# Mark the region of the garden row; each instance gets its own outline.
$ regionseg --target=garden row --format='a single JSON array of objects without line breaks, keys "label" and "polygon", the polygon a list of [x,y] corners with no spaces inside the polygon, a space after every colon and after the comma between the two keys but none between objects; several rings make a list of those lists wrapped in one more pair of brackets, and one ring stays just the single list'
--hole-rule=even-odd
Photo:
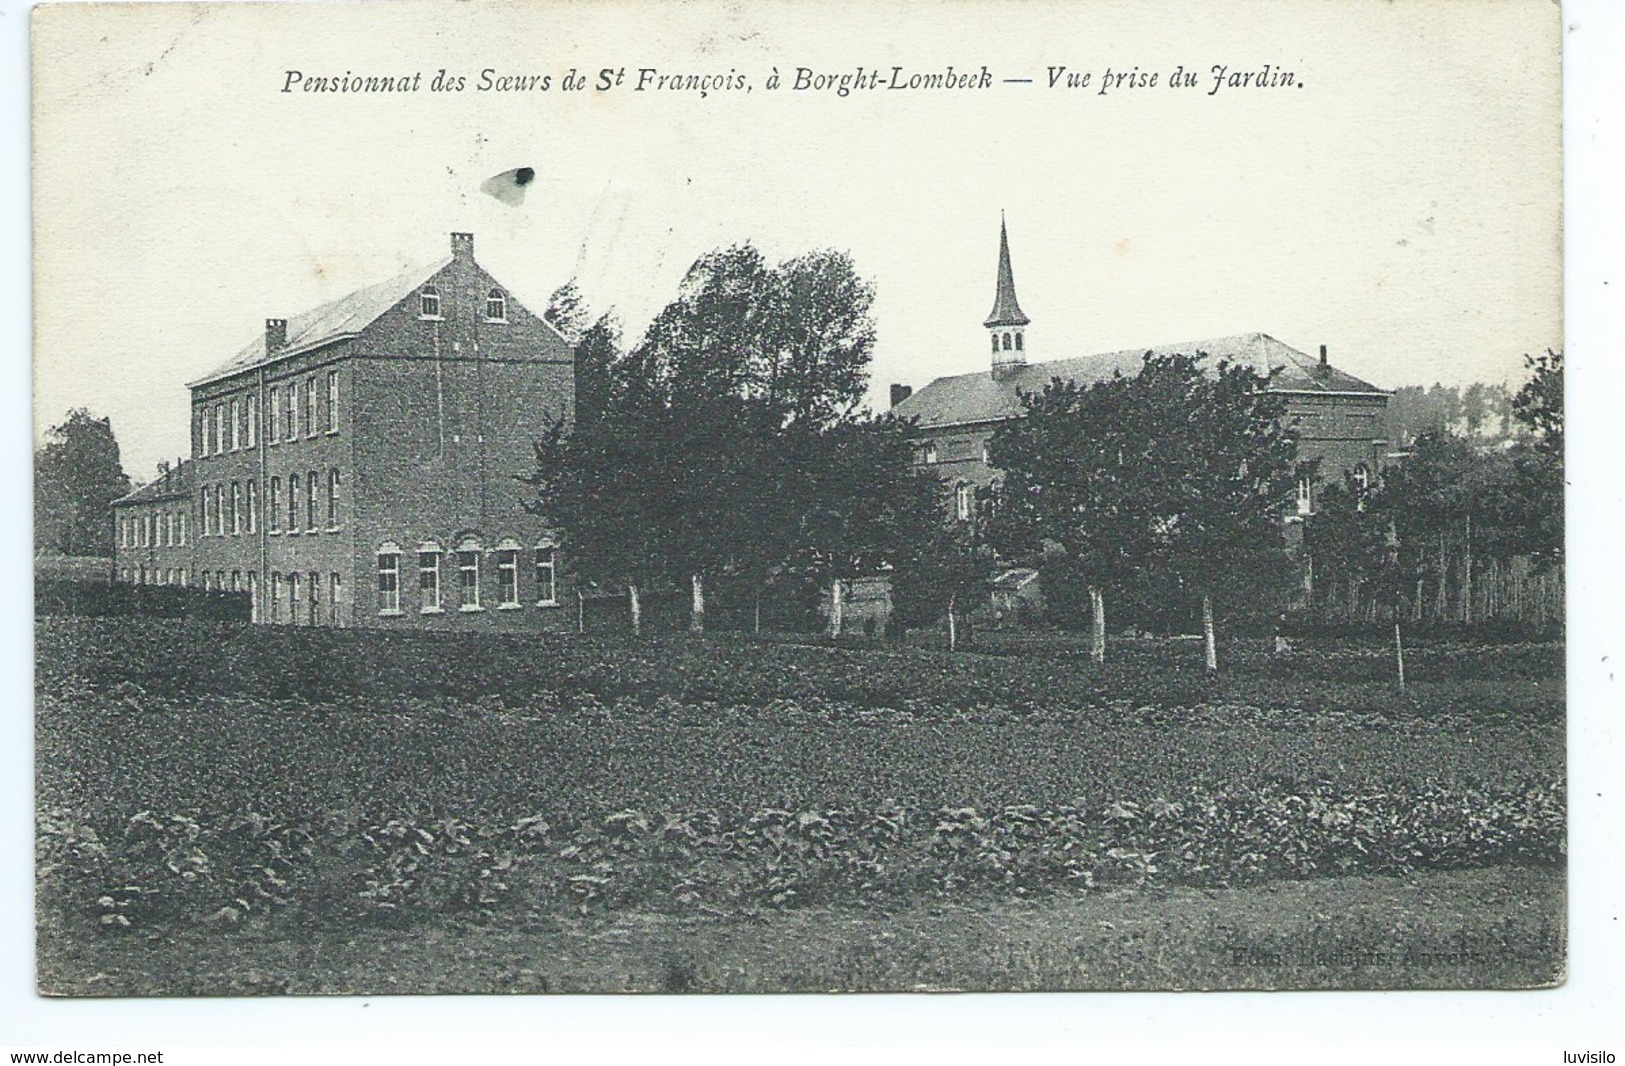
[{"label": "garden row", "polygon": [[40,897],[64,913],[115,930],[171,921],[232,923],[270,915],[305,923],[397,922],[432,913],[553,913],[611,908],[723,913],[992,889],[1019,895],[1115,884],[1221,886],[1345,873],[1392,873],[1508,862],[1561,864],[1564,844],[1564,804],[1559,791],[1533,783],[1507,790],[1398,787],[1353,795],[1326,787],[1191,789],[1152,799],[986,809],[882,805],[876,808],[762,809],[731,815],[709,809],[656,812],[629,808],[587,818],[557,819],[536,815],[504,823],[466,821],[454,814],[404,811],[384,820],[274,818],[249,809],[206,820],[145,810],[133,814],[110,840],[62,811],[46,811],[39,823]]},{"label": "garden row", "polygon": [[1427,686],[1445,682],[1524,685],[1532,697],[1513,710],[1550,719],[1562,713],[1563,649],[1557,644],[1417,646],[1407,651],[1407,675],[1416,692],[1396,699],[1384,686],[1392,672],[1391,650],[1381,645],[1326,641],[1277,656],[1250,644],[1229,652],[1230,675],[1214,679],[1204,676],[1200,648],[1191,642],[1114,641],[1109,664],[1099,667],[1078,651],[1039,651],[1021,656],[826,648],[725,638],[667,638],[637,642],[567,635],[518,636],[421,634],[236,626],[162,620],[46,619],[37,626],[36,672],[41,685],[73,677],[101,686],[128,681],[153,694],[238,695],[323,702],[361,696],[485,696],[520,702],[540,693],[590,693],[603,700],[668,695],[686,702],[758,704],[775,699],[818,697],[871,707],[1083,707],[1122,699],[1173,707],[1226,700],[1266,705],[1350,708],[1350,701],[1391,710],[1436,711]]}]

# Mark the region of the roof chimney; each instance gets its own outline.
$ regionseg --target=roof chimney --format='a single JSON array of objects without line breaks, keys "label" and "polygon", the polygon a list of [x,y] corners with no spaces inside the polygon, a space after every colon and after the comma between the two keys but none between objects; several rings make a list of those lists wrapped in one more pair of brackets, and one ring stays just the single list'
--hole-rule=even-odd
[{"label": "roof chimney", "polygon": [[467,232],[454,232],[450,233],[452,254],[455,259],[473,260],[473,250],[474,234]]},{"label": "roof chimney", "polygon": [[1328,351],[1326,343],[1319,346],[1319,362],[1322,367],[1328,367]]},{"label": "roof chimney", "polygon": [[890,406],[895,407],[910,396],[913,390],[911,386],[897,383],[893,383],[890,387]]},{"label": "roof chimney", "polygon": [[287,320],[278,318],[268,318],[265,323],[265,340],[267,353],[273,352],[286,346],[287,340]]},{"label": "roof chimney", "polygon": [[1314,371],[1315,376],[1322,378],[1328,377],[1330,370],[1328,360],[1328,356],[1327,345],[1321,344],[1319,347],[1319,362]]}]

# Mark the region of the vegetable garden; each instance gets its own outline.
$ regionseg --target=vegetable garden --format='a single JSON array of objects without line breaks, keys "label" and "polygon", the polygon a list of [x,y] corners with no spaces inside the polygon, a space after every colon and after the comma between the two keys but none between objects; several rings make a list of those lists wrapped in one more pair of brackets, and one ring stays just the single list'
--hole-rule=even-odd
[{"label": "vegetable garden", "polygon": [[589,914],[625,908],[712,915],[981,894],[1032,896],[1115,886],[1207,885],[1504,864],[1561,864],[1564,846],[1561,649],[1418,647],[1412,686],[1402,694],[1380,684],[1380,653],[1344,643],[1276,657],[1238,653],[1232,675],[1205,678],[1196,650],[1146,642],[1103,670],[1077,655],[987,656],[820,648],[696,639],[624,644],[569,638],[445,638],[131,620],[51,619],[38,626],[38,838],[42,919],[114,934],[181,923],[403,924],[431,914]]}]

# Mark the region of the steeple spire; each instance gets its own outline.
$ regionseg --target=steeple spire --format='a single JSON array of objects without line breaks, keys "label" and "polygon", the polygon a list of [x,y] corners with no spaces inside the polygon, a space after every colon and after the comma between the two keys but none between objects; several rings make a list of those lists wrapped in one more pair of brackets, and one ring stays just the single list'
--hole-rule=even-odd
[{"label": "steeple spire", "polygon": [[990,331],[993,355],[992,362],[994,370],[1023,365],[1026,361],[1024,329],[1031,321],[1020,309],[1016,294],[1006,226],[1001,211],[1000,243],[995,305],[983,325]]}]

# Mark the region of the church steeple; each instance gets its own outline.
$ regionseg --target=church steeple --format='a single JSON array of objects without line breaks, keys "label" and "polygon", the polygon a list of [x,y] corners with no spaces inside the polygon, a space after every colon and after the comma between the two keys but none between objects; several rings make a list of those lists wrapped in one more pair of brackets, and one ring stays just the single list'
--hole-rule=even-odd
[{"label": "church steeple", "polygon": [[1025,365],[1026,359],[1024,329],[1031,321],[1020,309],[1015,290],[1006,226],[1001,212],[1000,242],[995,304],[984,324],[989,331],[992,349],[992,366],[995,371]]}]

